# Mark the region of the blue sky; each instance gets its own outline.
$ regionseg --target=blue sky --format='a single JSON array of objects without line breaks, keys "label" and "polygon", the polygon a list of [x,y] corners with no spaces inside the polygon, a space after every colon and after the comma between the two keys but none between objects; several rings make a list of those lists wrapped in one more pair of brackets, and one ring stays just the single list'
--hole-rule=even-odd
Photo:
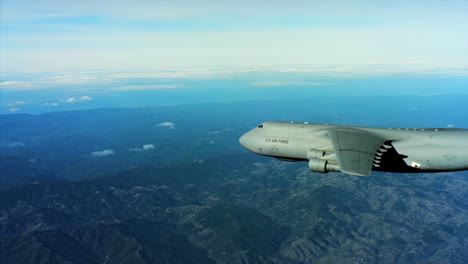
[{"label": "blue sky", "polygon": [[141,1],[76,1],[14,1],[6,0],[1,2],[1,61],[2,71],[45,71],[132,68],[192,67],[226,65],[245,66],[254,65],[303,64],[323,65],[336,64],[398,64],[403,63],[424,64],[436,67],[465,67],[468,60],[468,2],[464,1],[304,1],[297,2],[281,1],[240,1],[236,2],[216,1],[171,1],[163,2]]},{"label": "blue sky", "polygon": [[[71,97],[91,96],[88,91],[93,86],[95,92],[171,89],[183,88],[180,80],[226,80],[243,78],[256,87],[332,85],[333,81],[317,80],[309,76],[332,77],[369,77],[393,74],[410,74],[468,76],[468,1],[155,1],[17,1],[5,0],[0,2],[0,89],[3,94],[22,91],[55,90],[67,97],[55,101],[65,100]],[[1,106],[15,103],[0,101]]]}]

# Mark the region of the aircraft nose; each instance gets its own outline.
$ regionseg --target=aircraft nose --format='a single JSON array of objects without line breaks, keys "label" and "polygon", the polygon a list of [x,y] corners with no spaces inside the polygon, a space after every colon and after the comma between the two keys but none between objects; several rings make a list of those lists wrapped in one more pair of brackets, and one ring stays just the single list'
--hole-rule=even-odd
[{"label": "aircraft nose", "polygon": [[246,140],[247,142],[246,137],[247,137],[245,133],[244,135],[242,135],[239,139],[240,146],[241,144],[245,149],[246,147],[246,142],[247,144]]}]

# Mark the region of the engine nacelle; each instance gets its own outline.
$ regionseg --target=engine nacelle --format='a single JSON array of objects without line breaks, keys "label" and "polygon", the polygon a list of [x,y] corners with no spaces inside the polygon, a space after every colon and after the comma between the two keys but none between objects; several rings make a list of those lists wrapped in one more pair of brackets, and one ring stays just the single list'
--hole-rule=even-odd
[{"label": "engine nacelle", "polygon": [[327,163],[329,163],[325,160],[314,159],[310,159],[309,162],[309,169],[312,171],[326,173],[327,171]]},{"label": "engine nacelle", "polygon": [[325,155],[325,151],[313,149],[310,149],[307,153],[307,159],[311,160],[314,159],[319,159]]},{"label": "engine nacelle", "polygon": [[339,165],[330,163],[326,160],[314,159],[310,159],[309,162],[309,168],[311,171],[318,172],[326,173],[330,171],[340,171]]}]

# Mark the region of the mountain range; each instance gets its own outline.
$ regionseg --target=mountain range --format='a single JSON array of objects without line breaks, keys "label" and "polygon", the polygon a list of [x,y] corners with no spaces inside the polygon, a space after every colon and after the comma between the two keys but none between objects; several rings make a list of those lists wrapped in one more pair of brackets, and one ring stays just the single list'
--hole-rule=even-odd
[{"label": "mountain range", "polygon": [[[0,263],[317,263],[468,263],[468,175],[467,171],[435,174],[397,174],[376,172],[370,177],[359,177],[338,173],[323,174],[310,172],[304,162],[288,163],[248,153],[238,146],[238,136],[261,121],[270,119],[314,121],[305,117],[311,113],[296,111],[311,102],[305,100],[196,105],[131,109],[101,109],[32,115],[16,115],[0,116],[1,132],[0,247]],[[447,119],[438,110],[457,107],[443,102],[463,103],[467,99],[449,97],[419,98],[417,105],[409,103],[416,98],[400,98],[374,98],[358,111],[352,111],[354,103],[337,107],[332,113],[330,103],[345,102],[343,98],[318,101],[313,115],[318,121],[329,120],[346,124],[354,123],[383,126],[393,122],[398,126],[409,124],[408,118],[416,121],[415,126],[436,126],[444,123],[466,125],[468,121],[457,114]],[[401,108],[419,107],[431,112],[414,110],[404,117],[398,115],[403,109],[389,110],[389,118],[376,121],[377,113],[369,111],[379,104],[391,105],[400,100]],[[257,113],[256,119],[249,119],[246,113]]]}]

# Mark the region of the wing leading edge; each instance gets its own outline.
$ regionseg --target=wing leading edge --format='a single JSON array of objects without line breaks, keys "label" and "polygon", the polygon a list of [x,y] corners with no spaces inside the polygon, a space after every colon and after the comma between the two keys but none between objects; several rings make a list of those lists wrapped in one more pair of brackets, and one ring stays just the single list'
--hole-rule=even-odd
[{"label": "wing leading edge", "polygon": [[341,171],[352,175],[363,176],[370,176],[371,173],[374,156],[377,150],[385,141],[385,140],[375,135],[364,130],[349,128],[336,128],[329,130],[329,135],[333,145],[336,155],[337,161]]}]

